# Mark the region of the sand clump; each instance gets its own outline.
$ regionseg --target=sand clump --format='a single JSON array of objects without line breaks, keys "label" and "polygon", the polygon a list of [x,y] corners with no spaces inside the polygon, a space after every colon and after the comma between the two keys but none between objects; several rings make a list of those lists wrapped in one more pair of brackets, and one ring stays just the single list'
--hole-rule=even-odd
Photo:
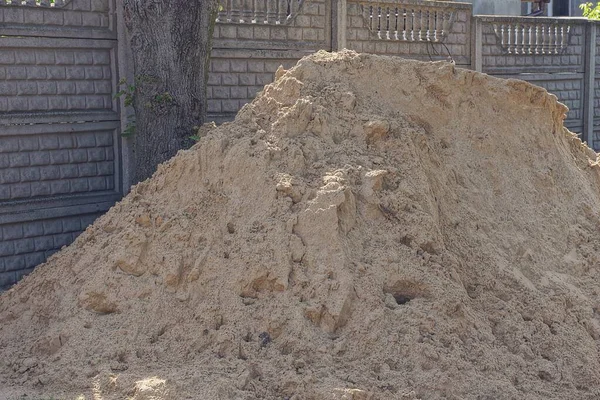
[{"label": "sand clump", "polygon": [[0,389],[0,394],[39,393],[98,399],[591,399],[600,398],[600,279],[600,168],[595,154],[562,126],[566,108],[544,90],[521,81],[496,79],[442,62],[427,63],[346,52],[331,54],[323,52],[302,59],[295,68],[283,72],[229,123],[210,130],[192,150],[182,151],[91,226],[80,237],[0,298]]}]

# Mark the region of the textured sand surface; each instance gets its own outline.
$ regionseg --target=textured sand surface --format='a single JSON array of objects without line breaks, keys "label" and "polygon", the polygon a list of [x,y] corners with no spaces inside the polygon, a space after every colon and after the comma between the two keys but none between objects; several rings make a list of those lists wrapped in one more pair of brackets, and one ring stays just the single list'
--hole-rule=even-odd
[{"label": "textured sand surface", "polygon": [[481,399],[600,399],[600,171],[597,155],[562,126],[566,108],[544,90],[521,81],[498,79],[443,63],[427,63],[344,52],[335,54],[321,53],[305,58],[289,71],[278,70],[276,80],[239,112],[235,122],[205,130],[199,144],[162,165],[152,179],[142,183],[76,240],[0,298],[0,399],[25,393],[93,399]]}]

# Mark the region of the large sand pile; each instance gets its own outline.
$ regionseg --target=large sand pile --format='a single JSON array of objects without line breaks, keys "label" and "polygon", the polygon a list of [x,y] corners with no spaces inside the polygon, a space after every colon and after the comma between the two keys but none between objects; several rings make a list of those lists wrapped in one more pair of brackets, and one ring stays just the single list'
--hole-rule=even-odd
[{"label": "large sand pile", "polygon": [[544,90],[521,81],[496,79],[444,63],[426,63],[344,52],[337,54],[319,53],[301,60],[291,71],[279,71],[276,80],[238,114],[236,121],[212,130],[191,150],[181,152],[61,252],[0,298],[0,393],[84,394],[90,399],[401,399],[600,399],[600,168],[595,154],[562,126],[566,108]]}]

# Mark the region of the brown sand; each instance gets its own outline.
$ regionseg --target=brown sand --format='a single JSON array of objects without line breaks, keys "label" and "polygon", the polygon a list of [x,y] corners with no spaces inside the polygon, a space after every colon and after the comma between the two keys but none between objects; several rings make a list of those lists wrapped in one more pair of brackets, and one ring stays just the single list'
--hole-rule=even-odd
[{"label": "brown sand", "polygon": [[322,52],[301,60],[295,68],[285,71],[230,123],[205,133],[199,144],[168,162],[66,248],[0,298],[0,399],[24,393],[99,399],[591,399],[600,399],[600,190],[600,168],[595,154],[562,126],[566,108],[544,90],[521,81],[497,79],[442,63],[425,63],[345,52],[332,54]]}]

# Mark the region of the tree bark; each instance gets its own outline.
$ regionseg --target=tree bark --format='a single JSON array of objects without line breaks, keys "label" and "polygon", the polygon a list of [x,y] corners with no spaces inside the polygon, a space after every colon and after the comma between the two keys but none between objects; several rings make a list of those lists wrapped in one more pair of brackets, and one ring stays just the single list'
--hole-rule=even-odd
[{"label": "tree bark", "polygon": [[218,0],[123,0],[125,22],[131,39],[131,48],[135,78],[133,104],[135,111],[135,129],[133,134],[135,158],[135,178],[136,183],[151,176],[159,163],[167,160],[190,143],[189,137],[193,135],[195,126],[200,126],[205,122],[207,101],[206,90],[213,28],[218,10]]}]

